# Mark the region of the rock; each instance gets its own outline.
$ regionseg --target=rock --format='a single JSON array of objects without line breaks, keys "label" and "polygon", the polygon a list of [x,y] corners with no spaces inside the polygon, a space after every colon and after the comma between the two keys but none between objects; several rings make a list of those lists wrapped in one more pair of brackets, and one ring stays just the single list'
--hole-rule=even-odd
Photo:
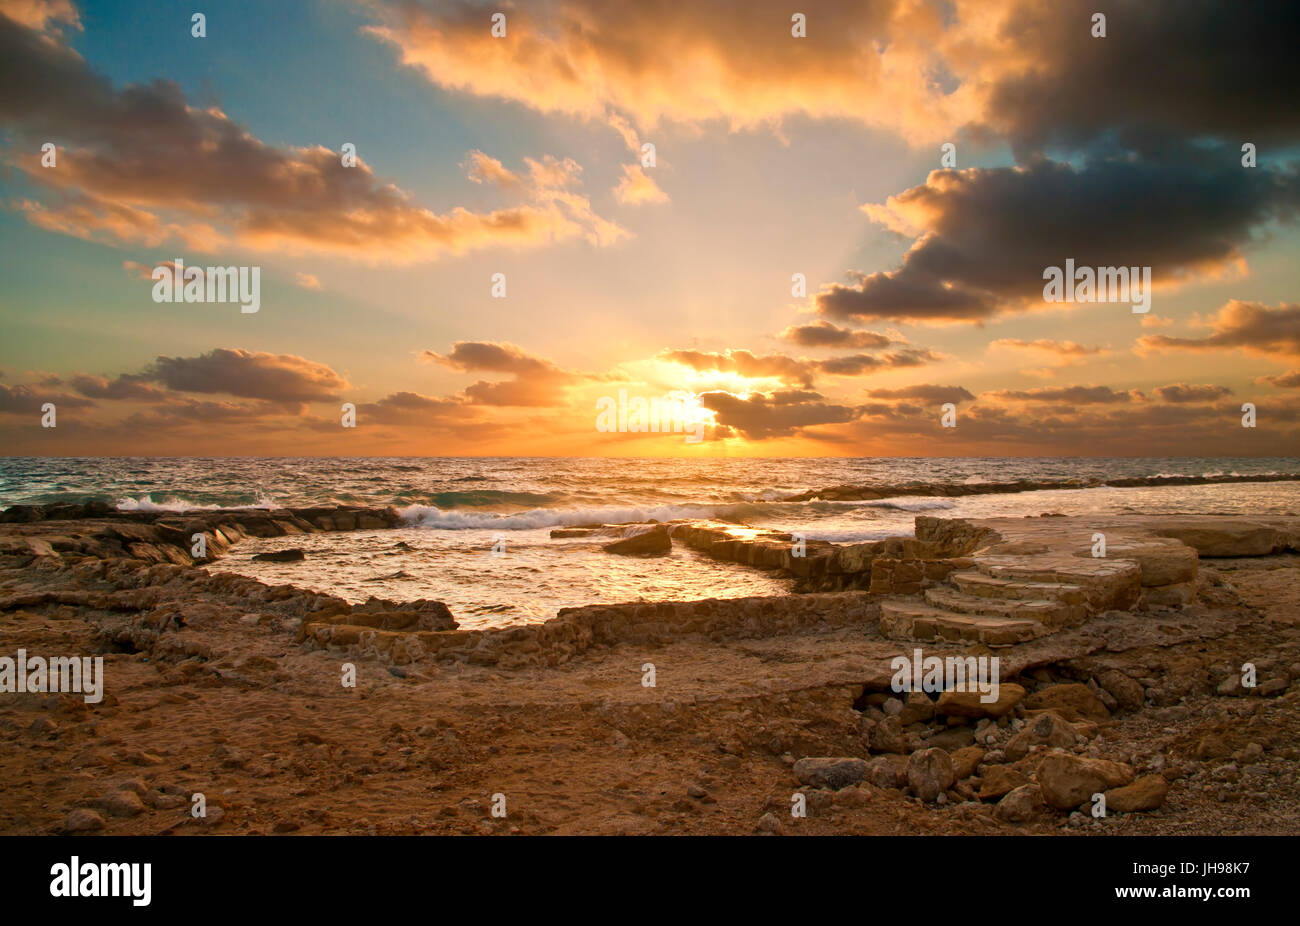
[{"label": "rock", "polygon": [[924,801],[931,802],[953,785],[955,778],[952,760],[948,753],[939,748],[927,748],[913,753],[909,760],[907,768],[907,782],[913,793]]},{"label": "rock", "polygon": [[973,728],[967,726],[946,729],[933,734],[924,741],[924,746],[940,748],[950,753],[972,745],[975,741],[975,732]]},{"label": "rock", "polygon": [[972,775],[986,754],[985,750],[977,746],[968,746],[954,751],[951,755],[954,775],[957,780],[964,779]]},{"label": "rock", "polygon": [[871,750],[875,752],[900,754],[906,752],[906,738],[897,717],[887,717],[882,721],[877,723],[871,734]]},{"label": "rock", "polygon": [[1098,685],[1115,699],[1120,709],[1127,711],[1134,711],[1139,709],[1143,706],[1145,699],[1145,690],[1142,685],[1125,674],[1115,669],[1107,669],[1098,673],[1097,678]]},{"label": "rock", "polygon": [[1000,765],[988,767],[983,776],[978,794],[980,800],[985,800],[1000,797],[1021,786],[1030,783],[1028,776],[1017,767]]},{"label": "rock", "polygon": [[1022,823],[1031,821],[1042,806],[1042,792],[1039,786],[1032,784],[1027,784],[1016,788],[1005,795],[997,804],[994,813],[996,818],[1005,822]]},{"label": "rock", "polygon": [[795,762],[793,773],[800,783],[814,787],[821,787],[837,790],[862,781],[867,771],[867,762],[863,759],[851,757],[838,758],[832,757],[806,757]]},{"label": "rock", "polygon": [[1286,543],[1277,530],[1268,525],[1238,517],[1211,518],[1198,519],[1186,518],[1173,525],[1163,525],[1153,532],[1159,536],[1174,538],[1195,549],[1201,557],[1238,557],[1267,555]]},{"label": "rock", "polygon": [[1126,785],[1133,781],[1134,771],[1129,765],[1111,761],[1055,753],[1045,757],[1039,765],[1037,773],[1037,780],[1042,789],[1044,801],[1057,809],[1072,809],[1091,799],[1093,794]]},{"label": "rock", "polygon": [[923,692],[914,691],[907,694],[902,710],[898,715],[900,724],[904,726],[920,722],[927,722],[934,716],[935,710],[934,702]]},{"label": "rock", "polygon": [[782,834],[782,825],[779,819],[775,814],[768,812],[761,817],[758,824],[758,828],[762,831],[777,835]]},{"label": "rock", "polygon": [[983,703],[981,693],[977,691],[945,691],[941,694],[935,709],[938,714],[976,719],[987,717],[997,718],[1007,715],[1027,693],[1023,687],[1014,683],[1001,683],[998,688],[998,697],[991,703]]},{"label": "rock", "polygon": [[1045,712],[1032,718],[1027,725],[1008,742],[1005,749],[1008,760],[1015,762],[1026,757],[1034,746],[1069,749],[1076,744],[1076,731],[1055,712]]},{"label": "rock", "polygon": [[658,526],[653,529],[636,534],[605,545],[601,548],[606,552],[621,555],[663,555],[671,552],[671,540],[667,527]]},{"label": "rock", "polygon": [[1233,697],[1239,697],[1243,696],[1247,693],[1241,681],[1240,675],[1234,673],[1229,676],[1216,687],[1216,694],[1220,696]]},{"label": "rock", "polygon": [[1162,805],[1168,793],[1169,785],[1163,775],[1153,774],[1139,778],[1128,785],[1104,792],[1107,811],[1134,812],[1154,810]]},{"label": "rock", "polygon": [[908,759],[901,755],[885,755],[873,758],[867,764],[867,769],[864,779],[877,787],[884,789],[898,789],[907,784],[907,775]]},{"label": "rock", "polygon": [[69,813],[65,821],[63,829],[68,833],[80,833],[97,831],[104,828],[105,823],[102,817],[97,813],[88,809],[78,808]]},{"label": "rock", "polygon": [[1054,685],[1037,691],[1025,699],[1024,706],[1029,709],[1040,710],[1054,710],[1068,721],[1087,720],[1105,720],[1109,718],[1109,712],[1100,700],[1086,685],[1074,683]]},{"label": "rock", "polygon": [[252,555],[252,561],[275,562],[297,562],[305,559],[305,551],[300,548],[290,548],[284,550],[259,553]]},{"label": "rock", "polygon": [[125,817],[135,816],[146,810],[138,794],[130,790],[119,790],[110,793],[100,800],[100,804],[107,812],[114,816]]}]

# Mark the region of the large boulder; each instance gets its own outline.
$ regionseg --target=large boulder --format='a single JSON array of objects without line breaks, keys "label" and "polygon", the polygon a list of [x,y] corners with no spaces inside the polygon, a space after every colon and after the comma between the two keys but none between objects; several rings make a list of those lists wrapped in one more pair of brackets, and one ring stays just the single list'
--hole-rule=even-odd
[{"label": "large boulder", "polygon": [[1215,518],[1214,517],[1182,519],[1171,525],[1165,525],[1154,531],[1158,536],[1174,538],[1195,549],[1201,557],[1235,557],[1268,555],[1285,542],[1276,529],[1267,524],[1234,517]]},{"label": "large boulder", "polygon": [[1049,711],[1038,715],[1030,720],[1007,744],[1004,750],[1009,761],[1015,762],[1025,757],[1036,746],[1042,746],[1049,749],[1058,748],[1068,749],[1075,745],[1077,733],[1071,725],[1055,713]]}]

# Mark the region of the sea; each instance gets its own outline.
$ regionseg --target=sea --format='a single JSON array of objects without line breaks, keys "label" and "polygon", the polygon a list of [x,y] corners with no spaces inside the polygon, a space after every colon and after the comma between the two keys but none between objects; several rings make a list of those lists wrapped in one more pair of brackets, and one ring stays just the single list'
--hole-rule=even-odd
[{"label": "sea", "polygon": [[[373,596],[395,600],[444,600],[463,627],[480,628],[550,620],[559,608],[604,602],[687,600],[787,593],[790,581],[760,570],[719,562],[677,545],[667,557],[621,557],[601,551],[612,535],[552,539],[554,528],[689,518],[800,532],[808,538],[847,543],[913,534],[915,516],[987,517],[1132,513],[1300,514],[1300,481],[1119,488],[1087,484],[1128,477],[1300,473],[1300,458],[691,458],[34,458],[0,457],[0,506],[103,500],[122,510],[180,511],[185,509],[341,505],[393,506],[402,514],[402,527],[388,530],[248,539],[208,568],[316,589],[359,602]],[[792,496],[832,486],[924,483],[951,486],[1021,480],[1088,485],[1017,493],[949,497],[898,495],[866,501],[788,500]],[[253,562],[251,554],[297,546],[306,550],[306,560],[294,563]]]}]

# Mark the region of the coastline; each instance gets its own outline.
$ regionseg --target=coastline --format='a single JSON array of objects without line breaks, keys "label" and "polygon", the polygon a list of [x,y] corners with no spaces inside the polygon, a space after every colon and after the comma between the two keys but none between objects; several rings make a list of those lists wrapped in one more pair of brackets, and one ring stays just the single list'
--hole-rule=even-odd
[{"label": "coastline", "polygon": [[[689,521],[663,526],[673,540],[740,567],[788,570],[806,591],[775,597],[567,608],[546,624],[460,632],[438,602],[349,603],[330,595],[199,568],[186,550],[196,532],[219,554],[248,537],[392,527],[393,509],[298,509],[145,513],[83,509],[74,517],[0,518],[0,652],[103,654],[106,672],[104,701],[90,705],[74,694],[0,693],[0,734],[5,740],[0,832],[183,833],[187,832],[568,833],[1181,833],[1300,832],[1295,767],[1300,755],[1300,518],[1113,516],[1102,520],[1058,517],[989,520],[917,518],[917,537],[848,545],[812,543],[792,559],[790,535]],[[940,711],[941,698],[893,693],[891,660],[918,647],[939,655],[997,655],[1004,691],[1024,690],[999,718]],[[1112,762],[1123,802],[1159,799],[1158,808],[1091,819],[1044,801],[1055,786],[1041,763],[1053,755],[1070,757],[1070,772]],[[1009,596],[1018,582],[1072,588],[1046,609]],[[956,765],[951,785],[932,795],[919,754]],[[1232,687],[1232,666],[1256,665],[1258,688]],[[195,792],[220,811],[196,822],[187,812]],[[1097,529],[1111,539],[1107,558],[1085,555]],[[959,610],[989,584],[1003,582],[976,611]],[[502,820],[488,812],[494,794],[505,794],[511,812]],[[808,817],[790,818],[793,792],[806,795]],[[356,688],[339,684],[344,664],[355,666]],[[654,665],[655,687],[643,685],[646,664]]]}]

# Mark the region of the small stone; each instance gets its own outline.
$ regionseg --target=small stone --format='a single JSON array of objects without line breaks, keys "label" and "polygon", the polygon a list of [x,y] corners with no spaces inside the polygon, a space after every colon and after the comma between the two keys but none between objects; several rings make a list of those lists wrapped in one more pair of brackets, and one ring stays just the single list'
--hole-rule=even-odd
[{"label": "small stone", "polygon": [[795,777],[803,784],[815,787],[821,787],[837,790],[862,781],[867,769],[867,763],[864,759],[849,757],[842,758],[830,757],[808,757],[798,760],[795,764],[793,770]]},{"label": "small stone", "polygon": [[913,793],[923,801],[933,802],[954,783],[955,778],[952,760],[948,753],[939,748],[927,748],[912,754],[908,762],[907,771],[908,784]]},{"label": "small stone", "polygon": [[762,831],[778,835],[782,834],[782,825],[779,819],[775,814],[768,812],[763,815],[759,821],[758,828]]},{"label": "small stone", "polygon": [[995,807],[994,814],[996,818],[1005,822],[1020,823],[1031,821],[1038,812],[1042,804],[1042,797],[1039,785],[1027,784],[1014,789],[1001,799]]},{"label": "small stone", "polygon": [[96,812],[83,808],[72,810],[68,815],[64,824],[64,831],[70,833],[91,832],[103,829],[105,823],[102,817]]},{"label": "small stone", "polygon": [[100,800],[100,804],[107,812],[114,816],[125,817],[135,816],[146,810],[138,794],[130,790],[119,790],[110,793]]}]

